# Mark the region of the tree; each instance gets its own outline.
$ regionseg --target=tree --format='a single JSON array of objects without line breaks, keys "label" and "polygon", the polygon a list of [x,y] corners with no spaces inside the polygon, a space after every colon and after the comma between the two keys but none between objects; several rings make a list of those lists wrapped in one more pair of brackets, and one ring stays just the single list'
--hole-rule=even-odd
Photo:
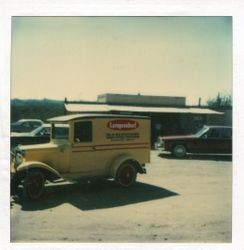
[{"label": "tree", "polygon": [[214,98],[212,98],[208,99],[207,104],[209,107],[216,108],[231,108],[232,106],[232,96],[230,94],[226,95],[221,95],[219,92],[218,95]]},{"label": "tree", "polygon": [[63,101],[47,100],[48,99],[40,100],[26,100],[15,99],[11,100],[11,122],[16,121],[20,119],[29,119],[27,118],[36,119],[40,119],[44,121],[45,121],[49,118],[51,118],[57,116],[64,115],[65,113],[65,109]]}]

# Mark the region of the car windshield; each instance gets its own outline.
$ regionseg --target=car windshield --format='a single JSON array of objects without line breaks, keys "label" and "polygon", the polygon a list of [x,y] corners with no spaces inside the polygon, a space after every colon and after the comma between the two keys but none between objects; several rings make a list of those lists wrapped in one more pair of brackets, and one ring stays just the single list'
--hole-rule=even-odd
[{"label": "car windshield", "polygon": [[203,127],[197,132],[195,134],[196,137],[201,137],[204,133],[208,131],[209,128],[205,126]]},{"label": "car windshield", "polygon": [[39,136],[46,135],[50,135],[51,126],[50,125],[48,126],[41,126],[31,131],[30,134],[33,136]]},{"label": "car windshield", "polygon": [[69,125],[67,124],[53,124],[52,127],[52,139],[68,139],[69,127]]}]

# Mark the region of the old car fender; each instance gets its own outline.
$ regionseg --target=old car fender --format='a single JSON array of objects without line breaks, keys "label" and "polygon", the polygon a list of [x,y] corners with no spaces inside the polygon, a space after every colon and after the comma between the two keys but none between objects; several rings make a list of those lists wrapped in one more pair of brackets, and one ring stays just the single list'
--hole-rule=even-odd
[{"label": "old car fender", "polygon": [[116,177],[116,174],[118,169],[121,165],[124,162],[129,160],[135,162],[135,166],[138,172],[141,172],[142,169],[140,165],[132,156],[128,154],[124,154],[119,156],[112,162],[110,171],[110,175],[114,178]]},{"label": "old car fender", "polygon": [[28,161],[30,162],[25,162],[19,165],[16,170],[17,174],[26,173],[31,170],[37,169],[42,170],[45,175],[46,178],[51,181],[57,179],[61,178],[60,174],[54,169],[50,166],[44,163],[36,161]]}]

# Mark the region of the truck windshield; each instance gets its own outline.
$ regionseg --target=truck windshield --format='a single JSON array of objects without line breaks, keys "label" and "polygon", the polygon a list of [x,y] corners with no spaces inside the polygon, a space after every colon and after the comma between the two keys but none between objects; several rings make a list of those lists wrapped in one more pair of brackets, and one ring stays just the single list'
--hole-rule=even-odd
[{"label": "truck windshield", "polygon": [[67,124],[52,124],[52,139],[68,139],[69,129],[69,125]]}]

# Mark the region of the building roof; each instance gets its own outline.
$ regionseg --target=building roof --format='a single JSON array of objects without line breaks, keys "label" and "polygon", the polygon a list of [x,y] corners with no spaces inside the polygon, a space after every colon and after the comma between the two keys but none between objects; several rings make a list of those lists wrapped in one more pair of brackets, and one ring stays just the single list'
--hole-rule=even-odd
[{"label": "building roof", "polygon": [[132,106],[136,104],[138,106],[156,106],[154,107],[161,106],[167,106],[184,107],[186,102],[186,97],[172,96],[155,96],[136,94],[138,95],[128,94],[119,94],[105,93],[107,94],[102,94],[97,96],[97,101],[101,103],[115,105],[123,105]]},{"label": "building roof", "polygon": [[49,122],[67,122],[72,120],[76,120],[84,118],[133,118],[144,119],[148,119],[150,118],[146,116],[130,115],[126,115],[108,114],[69,114],[71,115],[60,116],[48,119]]},{"label": "building roof", "polygon": [[202,114],[223,114],[222,112],[218,112],[210,109],[204,108],[196,108],[186,107],[182,108],[170,107],[148,107],[126,106],[114,105],[100,104],[96,104],[70,103],[72,104],[66,103],[65,105],[65,109],[69,112],[80,112],[84,113],[99,112],[114,112],[112,111],[126,112],[131,113],[129,112],[150,113],[181,113]]}]

